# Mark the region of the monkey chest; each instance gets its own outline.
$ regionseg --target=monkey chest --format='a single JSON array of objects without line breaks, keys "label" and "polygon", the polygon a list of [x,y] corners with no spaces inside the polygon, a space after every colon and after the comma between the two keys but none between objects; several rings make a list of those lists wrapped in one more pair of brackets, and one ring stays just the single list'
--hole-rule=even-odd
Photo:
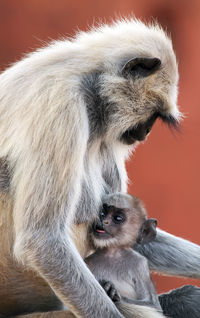
[{"label": "monkey chest", "polygon": [[75,244],[77,249],[82,257],[83,258],[85,258],[89,253],[91,249],[89,242],[88,235],[88,228],[86,224],[76,224],[71,227],[71,235],[72,239]]},{"label": "monkey chest", "polygon": [[133,275],[130,274],[125,271],[122,270],[120,273],[118,271],[114,272],[115,271],[115,267],[113,265],[109,270],[104,272],[104,276],[100,274],[101,278],[98,279],[109,281],[113,283],[116,289],[120,295],[131,299],[137,299],[137,295],[135,283]]},{"label": "monkey chest", "polygon": [[126,297],[130,299],[137,299],[137,294],[134,285],[127,282],[120,278],[120,280],[117,276],[112,282],[115,286],[116,289],[121,296]]},{"label": "monkey chest", "polygon": [[119,262],[111,261],[113,260],[108,258],[103,260],[100,258],[96,257],[92,255],[87,260],[86,258],[86,262],[91,271],[94,275],[98,281],[101,280],[105,280],[113,283],[116,289],[122,296],[133,299],[137,299],[136,287],[135,283],[137,279],[134,279],[134,272],[131,268],[126,261],[120,260]]}]

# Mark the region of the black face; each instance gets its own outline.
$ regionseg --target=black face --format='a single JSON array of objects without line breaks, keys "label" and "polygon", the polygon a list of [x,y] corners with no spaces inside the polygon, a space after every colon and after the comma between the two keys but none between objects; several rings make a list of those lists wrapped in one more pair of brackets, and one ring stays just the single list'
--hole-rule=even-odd
[{"label": "black face", "polygon": [[[161,60],[156,57],[137,57],[131,59],[127,62],[126,62],[122,68],[121,73],[125,78],[142,78],[147,77],[153,74],[158,71],[161,67]],[[178,123],[176,119],[171,115],[164,115],[157,110],[145,123],[140,123],[136,126],[131,127],[123,133],[120,139],[124,143],[130,145],[137,141],[143,141],[149,133],[151,131],[152,127],[155,122],[157,118],[159,118],[166,122],[171,126],[176,127]],[[159,102],[162,104],[162,101]]]},{"label": "black face", "polygon": [[131,127],[126,131],[125,131],[121,137],[121,141],[126,144],[130,145],[137,141],[143,141],[150,132],[157,118],[160,118],[163,122],[167,123],[170,127],[172,127],[176,129],[178,127],[178,123],[176,119],[171,115],[164,115],[158,112],[156,112],[144,123],[139,124],[135,127]]},{"label": "black face", "polygon": [[133,127],[129,129],[121,136],[121,140],[125,143],[129,145],[134,143],[136,141],[141,141],[145,139],[146,137],[150,132],[153,125],[158,117],[158,114],[154,114],[146,123],[143,123],[136,126],[138,127]]},{"label": "black face", "polygon": [[100,221],[93,226],[93,231],[95,236],[103,239],[110,238],[116,235],[116,234],[119,230],[120,226],[126,221],[126,217],[122,210],[117,208],[113,206],[109,206],[105,204],[104,203],[102,211],[99,213]]}]

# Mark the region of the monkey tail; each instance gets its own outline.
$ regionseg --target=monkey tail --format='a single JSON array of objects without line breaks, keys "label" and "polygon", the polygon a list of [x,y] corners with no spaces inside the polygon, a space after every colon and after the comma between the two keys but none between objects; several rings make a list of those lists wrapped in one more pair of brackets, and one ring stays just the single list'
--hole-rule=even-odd
[{"label": "monkey tail", "polygon": [[162,314],[162,313],[151,307],[146,306],[142,306],[128,303],[121,301],[115,303],[120,312],[124,315],[125,318],[162,318],[167,317]]}]

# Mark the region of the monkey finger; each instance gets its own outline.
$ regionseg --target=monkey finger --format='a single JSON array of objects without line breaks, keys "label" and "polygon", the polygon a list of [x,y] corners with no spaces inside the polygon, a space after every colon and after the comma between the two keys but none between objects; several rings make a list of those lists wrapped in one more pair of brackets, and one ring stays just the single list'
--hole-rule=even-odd
[{"label": "monkey finger", "polygon": [[113,288],[111,291],[112,296],[111,294],[110,298],[111,298],[113,302],[117,302],[121,300],[121,296],[120,295],[117,291],[117,290]]},{"label": "monkey finger", "polygon": [[107,294],[108,292],[109,291],[112,284],[111,282],[104,280],[100,280],[99,282],[100,284],[106,292]]},{"label": "monkey finger", "polygon": [[104,284],[104,289],[109,297],[110,297],[113,302],[119,301],[120,300],[120,296],[117,291],[113,283],[108,281],[105,281]]},{"label": "monkey finger", "polygon": [[119,301],[120,299],[120,295],[119,297],[118,293],[115,288],[114,284],[113,284],[109,281],[104,280],[100,280],[99,282],[106,292],[107,294],[111,299],[111,300],[115,301]]}]

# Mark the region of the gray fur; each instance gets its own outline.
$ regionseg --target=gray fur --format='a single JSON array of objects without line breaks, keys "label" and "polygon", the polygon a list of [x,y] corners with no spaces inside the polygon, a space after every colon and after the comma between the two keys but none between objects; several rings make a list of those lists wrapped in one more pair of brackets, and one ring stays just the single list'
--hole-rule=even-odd
[{"label": "gray fur", "polygon": [[121,183],[121,179],[119,169],[117,166],[114,156],[113,152],[109,148],[106,144],[102,143],[100,151],[101,151],[101,155],[105,158],[103,160],[104,164],[102,168],[102,175],[105,182],[105,193],[107,194],[112,192],[116,192],[120,191],[122,187]]},{"label": "gray fur", "polygon": [[200,272],[199,268],[200,264],[200,247],[193,243],[165,232],[158,229],[157,234],[155,240],[143,246],[138,244],[134,248],[138,251],[144,256],[148,258],[150,267],[153,271],[160,272],[170,275],[187,277],[200,278]]},{"label": "gray fur", "polygon": [[147,260],[136,252],[124,248],[123,250],[119,250],[119,257],[116,256],[117,253],[110,257],[108,251],[101,250],[102,252],[98,251],[93,254],[86,259],[86,263],[89,267],[92,272],[98,280],[105,280],[113,283],[121,298],[116,304],[116,305],[126,318],[126,303],[130,312],[131,304],[132,306],[132,314],[133,318],[136,311],[133,305],[147,306],[152,307],[156,309],[161,312],[162,311],[158,299],[154,286],[151,280]]},{"label": "gray fur", "polygon": [[199,288],[195,286],[188,285],[186,285],[182,287],[171,291],[171,292],[163,294],[159,296],[159,300],[161,304],[163,311],[165,315],[171,318],[199,318],[200,316],[200,288]]},{"label": "gray fur", "polygon": [[0,193],[1,191],[6,193],[9,192],[10,186],[10,177],[11,173],[8,162],[6,159],[7,158],[1,158],[0,161]]},{"label": "gray fur", "polygon": [[[115,160],[113,151],[104,143],[102,142],[100,146],[98,156],[100,157],[96,160],[101,160],[102,164],[102,185],[103,193],[106,194],[114,192],[117,192],[121,190],[121,178],[119,172],[119,168],[118,168]],[[98,216],[94,212],[94,210],[99,211],[99,204],[95,201],[95,197],[93,191],[91,187],[91,180],[89,179],[89,175],[90,171],[88,171],[88,177],[83,181],[79,203],[74,222],[78,224],[84,223],[90,220],[91,223]],[[85,169],[88,169],[87,165],[89,164],[88,159],[86,154],[85,161]]]},{"label": "gray fur", "polygon": [[90,137],[90,141],[101,136],[105,130],[108,123],[108,116],[109,108],[111,108],[111,106],[108,101],[105,100],[107,99],[102,99],[100,95],[101,85],[101,78],[103,75],[99,72],[92,72],[91,74],[87,74],[83,76],[81,83],[81,90],[83,94],[85,101],[87,109],[88,117],[89,121]]},{"label": "gray fur", "polygon": [[[100,221],[92,226],[90,237],[93,243],[96,248],[95,252],[84,260],[98,281],[104,282],[102,285],[113,301],[116,296],[119,300],[115,303],[117,307],[125,317],[130,317],[126,313],[131,311],[132,304],[132,317],[137,313],[133,305],[147,306],[152,307],[161,312],[161,308],[155,288],[151,279],[147,260],[137,252],[133,251],[131,247],[137,240],[140,234],[142,241],[151,240],[155,237],[156,225],[151,226],[151,221],[156,219],[147,219],[147,214],[141,201],[136,197],[126,194],[117,193],[104,196],[103,203],[100,214]],[[114,221],[116,216],[122,219],[118,222]],[[141,231],[145,227],[145,231]]]}]

